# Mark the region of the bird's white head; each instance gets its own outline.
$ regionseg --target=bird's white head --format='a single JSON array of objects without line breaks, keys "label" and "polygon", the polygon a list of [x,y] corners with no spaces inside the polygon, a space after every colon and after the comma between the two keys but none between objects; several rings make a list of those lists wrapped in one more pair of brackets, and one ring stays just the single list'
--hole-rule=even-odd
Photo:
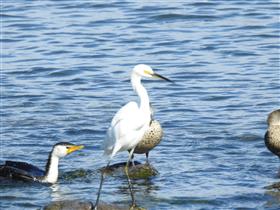
[{"label": "bird's white head", "polygon": [[133,69],[133,73],[137,74],[138,76],[145,77],[153,77],[151,76],[155,73],[154,72],[150,66],[143,64],[140,64],[136,65]]},{"label": "bird's white head", "polygon": [[59,158],[65,157],[67,155],[77,150],[79,150],[83,148],[85,146],[81,145],[75,145],[71,143],[65,142],[62,142],[55,144],[53,148],[52,155],[57,156]]},{"label": "bird's white head", "polygon": [[133,69],[132,74],[135,74],[141,77],[153,78],[157,78],[171,82],[172,81],[167,78],[162,76],[154,72],[152,68],[150,66],[143,64],[140,64],[136,65]]}]

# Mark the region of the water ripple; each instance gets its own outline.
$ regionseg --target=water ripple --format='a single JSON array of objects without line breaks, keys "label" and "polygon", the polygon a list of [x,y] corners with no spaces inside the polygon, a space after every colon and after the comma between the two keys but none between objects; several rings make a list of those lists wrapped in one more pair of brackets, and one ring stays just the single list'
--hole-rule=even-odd
[{"label": "water ripple", "polygon": [[[74,171],[94,171],[105,165],[101,145],[110,122],[116,110],[129,101],[136,99],[129,82],[130,71],[136,63],[148,63],[159,73],[173,80],[173,84],[152,80],[143,82],[149,93],[155,113],[155,118],[160,121],[164,130],[164,137],[160,145],[150,152],[150,162],[161,174],[149,180],[139,180],[134,184],[139,205],[151,209],[279,209],[279,194],[264,186],[277,186],[278,159],[266,150],[263,141],[267,114],[280,106],[279,61],[279,5],[277,1],[188,1],[138,1],[131,2],[113,1],[105,2],[57,0],[28,2],[10,1],[5,2],[1,16],[3,21],[1,88],[1,105],[2,111],[0,161],[7,159],[29,161],[43,168],[52,144],[64,140],[86,145],[83,151],[72,154],[61,161],[61,172],[66,175]],[[94,200],[100,177],[91,173],[84,178],[62,179],[53,187],[11,183],[1,186],[0,209],[36,209],[53,200],[74,199]],[[127,205],[130,199],[124,178],[106,178],[101,200]],[[113,163],[125,161],[127,156],[125,152],[116,156]],[[145,155],[136,155],[136,159],[145,162]]]}]

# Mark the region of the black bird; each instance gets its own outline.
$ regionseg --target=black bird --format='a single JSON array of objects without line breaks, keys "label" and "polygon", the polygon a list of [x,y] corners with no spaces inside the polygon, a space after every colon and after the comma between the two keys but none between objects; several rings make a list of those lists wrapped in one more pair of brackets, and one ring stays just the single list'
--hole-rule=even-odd
[{"label": "black bird", "polygon": [[265,135],[265,144],[266,146],[269,150],[280,158],[280,109],[279,109],[272,112],[268,115],[267,121],[268,127],[267,131]]},{"label": "black bird", "polygon": [[58,169],[59,159],[66,156],[71,153],[84,147],[83,145],[75,145],[71,143],[65,142],[61,142],[54,145],[52,150],[49,154],[49,156],[45,167],[45,171],[40,169],[37,167],[28,163],[16,161],[6,161],[4,165],[0,165],[0,179],[9,179],[16,180],[31,181],[45,183],[49,183],[53,184],[53,183],[57,182],[58,176]]}]

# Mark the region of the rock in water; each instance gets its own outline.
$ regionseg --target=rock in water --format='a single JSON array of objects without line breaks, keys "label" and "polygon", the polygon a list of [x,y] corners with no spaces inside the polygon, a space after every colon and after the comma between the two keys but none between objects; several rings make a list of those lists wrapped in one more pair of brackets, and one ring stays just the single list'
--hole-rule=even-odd
[{"label": "rock in water", "polygon": [[72,200],[65,200],[61,201],[55,201],[50,203],[43,208],[43,210],[90,210],[94,209],[94,205],[90,201]]},{"label": "rock in water", "polygon": [[[94,207],[93,203],[89,201],[77,200],[65,200],[63,201],[55,201],[50,203],[43,208],[43,210],[93,210],[94,208]],[[98,210],[129,210],[129,207],[121,207],[111,204],[109,204],[101,202],[98,206]]]},{"label": "rock in water", "polygon": [[[135,162],[135,165],[130,164],[129,169],[129,174],[130,178],[135,179],[145,179],[158,175],[159,173],[152,165],[148,164],[142,164],[138,162]],[[111,175],[123,175],[126,163],[127,162],[121,162],[123,163],[119,163],[109,166],[109,168],[104,167],[99,170],[105,170],[105,173]]]}]

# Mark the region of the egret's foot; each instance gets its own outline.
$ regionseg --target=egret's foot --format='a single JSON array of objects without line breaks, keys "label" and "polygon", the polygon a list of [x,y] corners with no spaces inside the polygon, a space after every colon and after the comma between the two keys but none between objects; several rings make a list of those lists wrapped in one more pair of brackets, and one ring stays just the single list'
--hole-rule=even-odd
[{"label": "egret's foot", "polygon": [[145,165],[150,166],[150,163],[148,159],[147,159],[145,163]]},{"label": "egret's foot", "polygon": [[135,167],[135,163],[133,159],[132,162],[132,167]]},{"label": "egret's foot", "polygon": [[129,209],[130,210],[147,210],[145,208],[137,206],[136,204],[132,204]]},{"label": "egret's foot", "polygon": [[131,204],[129,210],[134,210],[136,208],[136,204]]}]

